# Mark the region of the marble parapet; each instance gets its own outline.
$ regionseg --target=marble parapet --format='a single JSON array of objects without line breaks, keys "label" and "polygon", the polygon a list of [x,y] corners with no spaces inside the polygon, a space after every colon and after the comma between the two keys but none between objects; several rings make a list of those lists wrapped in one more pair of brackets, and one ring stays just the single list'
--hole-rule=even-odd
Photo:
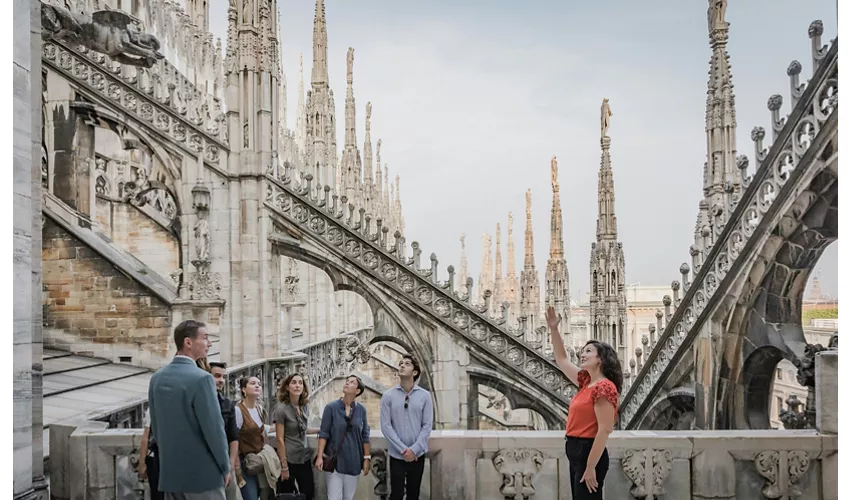
[{"label": "marble parapet", "polygon": [[[735,498],[739,500],[775,498],[837,499],[837,436],[820,434],[815,431],[698,431],[690,432],[618,431],[613,433],[608,444],[610,467],[604,488],[605,498],[630,499]],[[421,498],[444,499],[571,499],[563,431],[434,431],[430,438]],[[119,429],[105,430],[90,426],[82,426],[70,431],[66,459],[54,473],[68,480],[69,498],[108,499],[136,499],[145,486],[138,482],[134,472],[142,430],[138,429]],[[386,498],[388,486],[386,443],[380,431],[372,430],[373,473],[359,480],[356,499]],[[318,499],[324,494],[324,482],[315,471]],[[310,440],[315,450],[316,440],[314,435]]]}]

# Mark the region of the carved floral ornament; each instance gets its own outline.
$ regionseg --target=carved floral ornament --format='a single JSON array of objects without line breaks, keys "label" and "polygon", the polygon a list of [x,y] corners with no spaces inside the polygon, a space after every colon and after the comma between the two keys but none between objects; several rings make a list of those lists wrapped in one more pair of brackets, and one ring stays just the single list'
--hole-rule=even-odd
[{"label": "carved floral ornament", "polygon": [[493,465],[502,476],[502,484],[500,491],[506,500],[528,500],[536,494],[533,482],[534,478],[540,471],[543,465],[544,459],[543,453],[534,449],[523,448],[500,450],[492,459]]},{"label": "carved floral ornament", "polygon": [[772,450],[759,453],[754,459],[753,463],[756,470],[766,481],[761,491],[766,499],[785,499],[802,498],[803,494],[799,484],[809,469],[810,459],[806,451],[778,451]]},{"label": "carved floral ornament", "polygon": [[419,268],[420,248],[415,241],[411,246],[415,255],[411,258],[402,257],[403,241],[399,232],[394,245],[388,244],[386,227],[374,234],[362,208],[359,212],[359,221],[355,221],[355,211],[344,205],[340,208],[340,202],[347,204],[345,196],[339,200],[333,194],[318,200],[310,183],[313,176],[305,175],[300,183],[294,182],[289,168],[275,176],[267,174],[266,206],[277,214],[303,228],[323,245],[360,266],[364,271],[376,277],[389,288],[397,290],[431,313],[445,325],[486,351],[502,359],[508,365],[533,381],[564,407],[575,392],[575,388],[548,357],[544,355],[540,346],[530,346],[522,340],[523,333],[511,331],[499,326],[505,321],[493,320],[485,316],[488,305],[471,305],[453,289],[454,267],[448,267],[449,279],[444,282],[437,281],[437,256],[431,255],[431,269]]},{"label": "carved floral ornament", "polygon": [[[715,221],[715,239],[706,247],[694,281],[688,285],[685,296],[658,342],[657,346],[628,391],[623,394],[621,410],[623,427],[627,428],[634,420],[644,402],[650,400],[654,389],[676,355],[691,344],[692,338],[685,343],[686,337],[693,337],[692,330],[699,317],[708,312],[705,308],[736,260],[750,258],[750,253],[744,253],[745,244],[757,227],[764,223],[768,212],[775,203],[782,201],[776,194],[782,190],[801,160],[827,120],[837,109],[837,60],[831,57],[829,65],[820,76],[811,80],[818,87],[809,94],[810,100],[796,102],[803,112],[798,114],[795,121],[784,121],[775,134],[784,141],[774,143],[769,150],[762,145],[765,133],[763,128],[757,127],[752,135],[756,148],[755,152],[757,171],[751,178],[743,174],[745,190],[738,200],[733,200],[727,216],[719,216]],[[772,99],[770,103],[774,123],[778,120],[778,100]],[[749,160],[739,160],[739,164],[745,168],[749,165]],[[788,128],[794,133],[782,135],[783,127]],[[797,182],[805,182],[807,175],[797,177]],[[837,41],[831,50],[837,51]]]},{"label": "carved floral ornament", "polygon": [[633,497],[638,499],[657,498],[666,494],[664,484],[672,469],[671,450],[644,449],[646,450],[626,450],[621,461],[624,474],[628,477],[632,484],[630,492]]}]

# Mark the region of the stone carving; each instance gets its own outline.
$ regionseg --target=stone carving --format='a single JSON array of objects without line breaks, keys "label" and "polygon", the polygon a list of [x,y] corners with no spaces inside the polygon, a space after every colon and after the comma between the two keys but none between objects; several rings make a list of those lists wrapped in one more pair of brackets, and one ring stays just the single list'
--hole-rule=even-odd
[{"label": "stone carving", "polygon": [[297,301],[300,295],[299,286],[300,279],[298,273],[297,261],[292,258],[288,258],[288,272],[284,279],[284,283],[287,299],[288,301],[295,302]]},{"label": "stone carving", "polygon": [[90,16],[82,12],[73,13],[61,7],[41,2],[41,15],[42,38],[60,41],[73,46],[82,46],[88,49],[108,56],[119,63],[150,68],[159,60],[165,57],[159,52],[160,44],[155,36],[141,32],[140,21],[121,11],[97,11]]},{"label": "stone carving", "polygon": [[183,269],[176,269],[169,274],[170,277],[175,286],[179,286],[180,285],[181,277],[183,273]]},{"label": "stone carving", "polygon": [[492,459],[493,465],[502,476],[502,484],[500,491],[505,499],[516,500],[528,500],[536,494],[533,482],[534,478],[541,470],[544,460],[544,454],[537,450],[525,448],[521,449],[512,449],[500,450]]},{"label": "stone carving", "polygon": [[196,272],[190,273],[188,281],[188,288],[191,300],[221,300],[221,277],[220,273],[214,272],[210,272],[207,266],[200,266]]},{"label": "stone carving", "polygon": [[383,500],[387,499],[389,495],[388,480],[387,482],[388,472],[386,452],[378,450],[380,451],[372,451],[371,470],[376,479],[376,483],[373,489],[373,492],[375,496]]},{"label": "stone carving", "polygon": [[553,156],[550,163],[550,167],[551,181],[553,191],[558,191],[559,189],[558,172],[558,168],[557,157]]},{"label": "stone carving", "polygon": [[362,364],[367,363],[371,358],[371,352],[369,351],[368,344],[361,342],[358,338],[348,337],[340,346],[344,352],[344,358],[345,362],[350,363],[356,360]]},{"label": "stone carving", "polygon": [[[128,80],[108,69],[109,61],[99,54],[90,52],[83,55],[46,40],[42,46],[42,59],[44,63],[60,70],[69,78],[110,102],[115,102],[127,115],[127,119],[135,122],[144,130],[167,136],[174,144],[193,156],[197,153],[189,147],[191,138],[202,134],[210,146],[218,142],[220,148],[227,148],[227,126],[218,127],[218,134],[209,133],[210,124],[200,128],[180,114],[178,107],[171,102],[167,88],[179,81],[182,88],[195,89],[193,85],[166,61],[162,60],[150,69],[139,69],[144,78]],[[204,100],[213,102],[212,108],[217,112],[209,118],[212,122],[221,123],[226,119],[212,95],[204,94]],[[207,162],[218,163],[218,158],[208,158]]]},{"label": "stone carving", "polygon": [[725,19],[725,14],[727,6],[727,0],[710,0],[710,6],[708,12],[709,29],[717,29],[725,27],[726,24]]},{"label": "stone carving", "polygon": [[[710,246],[693,254],[695,274],[689,284],[686,278],[683,283],[688,301],[683,300],[669,321],[670,325],[658,340],[657,347],[651,354],[623,398],[620,412],[622,428],[628,429],[648,408],[660,387],[681,358],[692,346],[703,316],[712,312],[706,310],[708,299],[701,306],[693,299],[698,291],[709,298],[733,267],[733,261],[751,259],[752,253],[744,253],[746,242],[757,226],[774,222],[766,217],[773,205],[787,201],[786,197],[777,196],[767,202],[760,196],[766,184],[771,184],[779,194],[792,192],[782,187],[793,177],[779,167],[790,162],[791,168],[797,168],[811,143],[795,143],[795,134],[776,133],[775,137],[785,139],[770,146],[770,151],[781,152],[771,155],[764,146],[765,130],[757,126],[751,135],[755,145],[757,171],[750,176],[746,188],[740,195],[737,208],[723,222]],[[822,110],[816,96],[837,94],[837,45],[830,48],[833,59],[826,54],[809,83],[815,90],[812,101],[799,100],[794,107],[801,112],[791,114],[784,126],[796,131],[804,123],[810,124],[817,133],[832,115]],[[809,405],[807,400],[807,417],[814,426],[814,404]],[[806,176],[796,176],[796,182],[805,182]],[[806,368],[805,377],[813,376],[813,372]],[[770,163],[764,163],[768,157],[774,160]],[[760,248],[753,248],[751,252],[759,252]]]},{"label": "stone carving", "polygon": [[802,405],[796,395],[792,394],[784,401],[788,405],[788,409],[779,409],[779,418],[785,428],[790,430],[806,428],[808,423],[804,412],[799,409]]},{"label": "stone carving", "polygon": [[805,414],[808,422],[809,427],[814,428],[816,423],[815,386],[815,360],[817,353],[827,350],[820,344],[807,344],[804,349],[804,354],[803,358],[797,358],[792,362],[798,370],[796,377],[798,383],[807,388],[807,397]]},{"label": "stone carving", "polygon": [[210,234],[208,221],[202,217],[199,216],[194,226],[194,236],[196,255],[197,261],[204,262],[208,262],[210,257]]},{"label": "stone carving", "polygon": [[761,491],[765,498],[771,499],[802,498],[802,492],[798,483],[808,470],[810,460],[807,453],[803,451],[776,451],[772,450],[762,452],[757,455],[753,462],[757,472],[767,480]]},{"label": "stone carving", "polygon": [[629,478],[633,485],[630,490],[631,495],[636,498],[646,498],[650,496],[657,499],[659,495],[665,495],[664,483],[672,470],[672,463],[670,450],[663,450],[648,449],[644,450],[626,450],[622,459],[622,466],[624,474]]},{"label": "stone carving", "polygon": [[608,98],[604,98],[602,103],[601,110],[601,137],[603,138],[607,137],[607,132],[610,125],[610,119],[613,114],[610,107]]}]

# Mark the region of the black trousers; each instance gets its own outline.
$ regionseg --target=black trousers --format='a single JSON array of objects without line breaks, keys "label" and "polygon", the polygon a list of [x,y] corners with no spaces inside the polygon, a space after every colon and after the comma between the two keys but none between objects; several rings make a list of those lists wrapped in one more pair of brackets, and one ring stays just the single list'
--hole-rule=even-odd
[{"label": "black trousers", "polygon": [[279,480],[278,485],[278,493],[299,493],[304,495],[307,500],[313,500],[314,496],[314,481],[311,460],[302,464],[288,463],[290,477],[286,480]]},{"label": "black trousers", "polygon": [[425,456],[421,456],[416,461],[410,462],[390,457],[390,500],[419,500],[420,490],[425,462]]},{"label": "black trousers", "polygon": [[570,466],[570,480],[572,496],[573,500],[603,500],[602,492],[605,478],[609,468],[609,457],[607,449],[604,450],[595,468],[598,486],[595,492],[591,493],[588,489],[586,483],[580,482],[583,476],[587,467],[587,463],[594,439],[592,438],[583,438],[567,437],[565,445],[565,450]]},{"label": "black trousers", "polygon": [[158,484],[160,472],[158,457],[156,455],[144,457],[147,470],[147,477],[151,495],[151,500],[164,500],[164,494],[159,489]]}]

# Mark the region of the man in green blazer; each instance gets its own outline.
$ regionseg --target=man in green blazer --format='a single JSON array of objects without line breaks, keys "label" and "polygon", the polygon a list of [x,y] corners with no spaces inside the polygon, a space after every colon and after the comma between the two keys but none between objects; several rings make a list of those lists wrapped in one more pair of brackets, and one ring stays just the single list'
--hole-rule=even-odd
[{"label": "man in green blazer", "polygon": [[210,343],[204,323],[188,319],[176,327],[174,334],[177,353],[173,361],[159,370],[152,376],[149,386],[149,402],[151,421],[151,432],[159,447],[160,472],[159,489],[165,493],[166,500],[225,500],[225,487],[231,480],[229,457],[223,422],[213,379],[209,373],[197,367],[196,360],[207,355]]}]

